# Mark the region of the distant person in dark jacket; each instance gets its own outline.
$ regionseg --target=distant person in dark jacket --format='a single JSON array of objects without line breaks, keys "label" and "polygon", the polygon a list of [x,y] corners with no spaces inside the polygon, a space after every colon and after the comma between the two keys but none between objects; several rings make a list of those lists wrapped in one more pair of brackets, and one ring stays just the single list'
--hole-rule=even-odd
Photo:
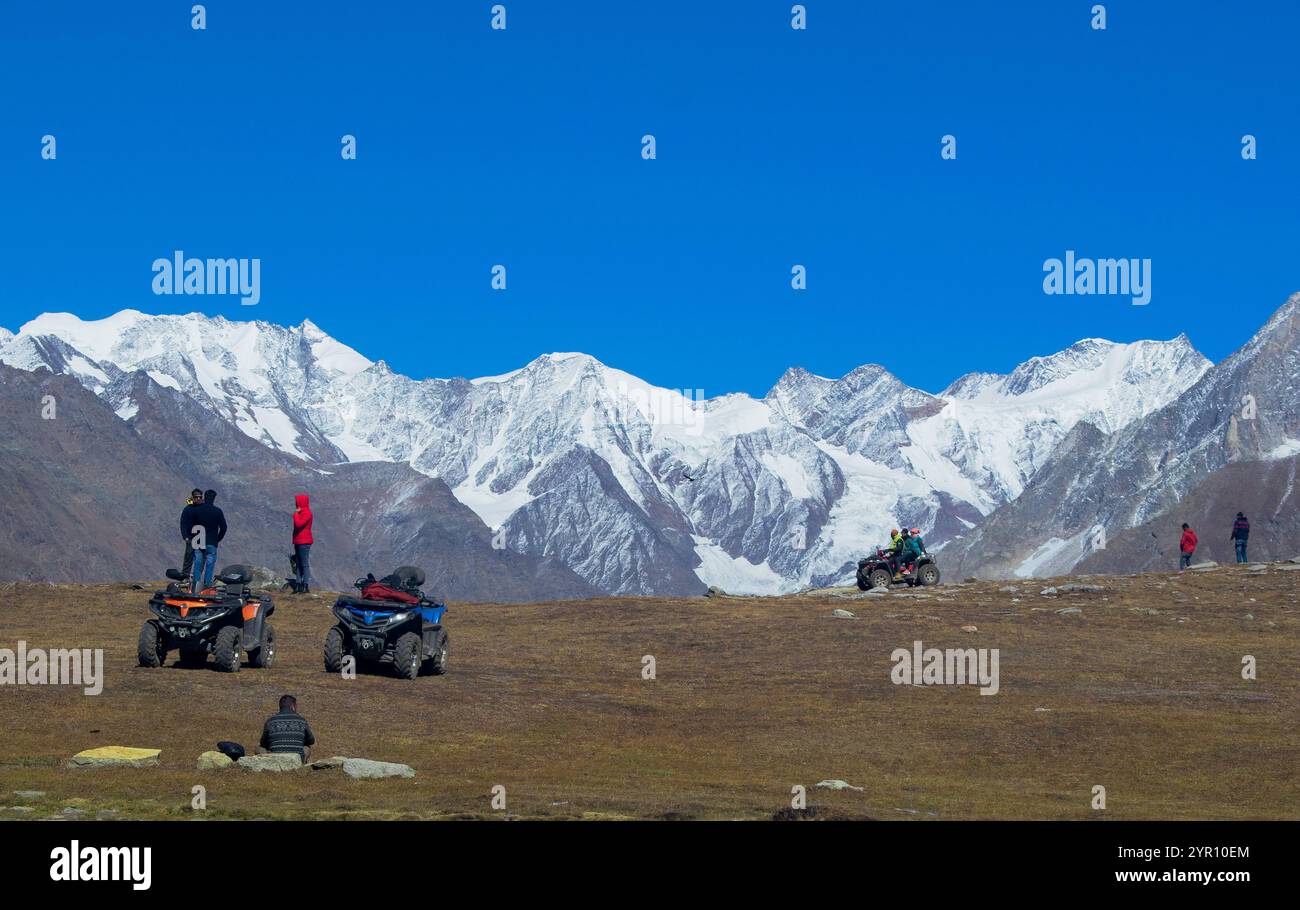
[{"label": "distant person in dark jacket", "polygon": [[[182,536],[185,543],[185,549],[181,572],[187,580],[190,576],[194,560],[194,552],[191,542],[191,536],[186,531],[184,509],[181,520]],[[203,503],[203,490],[195,488],[192,492],[190,497],[185,504],[185,508]]]},{"label": "distant person in dark jacket", "polygon": [[1235,519],[1230,539],[1235,543],[1236,563],[1247,563],[1247,545],[1250,528],[1249,522],[1242,512],[1238,512]]},{"label": "distant person in dark jacket", "polygon": [[1182,534],[1180,542],[1180,562],[1179,569],[1181,570],[1190,566],[1192,557],[1194,554],[1198,544],[1198,540],[1197,536],[1187,523],[1182,524]]},{"label": "distant person in dark jacket", "polygon": [[315,744],[315,739],[308,723],[298,712],[296,699],[291,694],[280,697],[278,713],[267,720],[259,743],[259,752],[270,753],[296,753],[304,763],[308,760],[311,746]]},{"label": "distant person in dark jacket", "polygon": [[180,523],[182,533],[190,540],[195,552],[195,562],[191,587],[192,594],[212,586],[215,569],[217,549],[228,529],[222,510],[215,506],[216,491],[210,489],[204,492],[202,504],[188,506],[183,510]]},{"label": "distant person in dark jacket", "polygon": [[297,494],[295,498],[296,506],[293,517],[293,534],[292,538],[297,564],[297,583],[295,589],[296,593],[309,593],[309,552],[314,540],[312,532],[313,517],[310,507],[309,496],[305,494]]}]

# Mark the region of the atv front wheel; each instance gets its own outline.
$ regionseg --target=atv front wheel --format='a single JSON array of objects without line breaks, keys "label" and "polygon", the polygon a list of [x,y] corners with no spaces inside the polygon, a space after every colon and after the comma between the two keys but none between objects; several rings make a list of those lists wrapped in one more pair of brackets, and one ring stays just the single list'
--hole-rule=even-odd
[{"label": "atv front wheel", "polygon": [[240,646],[242,631],[239,626],[226,626],[219,631],[215,640],[213,654],[217,668],[221,671],[234,673],[240,671]]},{"label": "atv front wheel", "polygon": [[166,633],[155,620],[149,620],[143,624],[138,641],[138,658],[140,666],[150,668],[159,668],[165,661],[167,652],[166,645]]},{"label": "atv front wheel", "polygon": [[940,572],[937,566],[931,563],[926,565],[921,568],[918,574],[918,580],[920,585],[925,586],[931,586],[939,584],[940,580]]},{"label": "atv front wheel", "polygon": [[409,632],[402,635],[397,641],[394,653],[394,667],[398,675],[406,680],[414,679],[419,675],[422,663],[422,638],[418,633]]},{"label": "atv front wheel", "polygon": [[857,585],[861,591],[865,591],[869,590],[871,586],[868,574],[864,574],[864,569],[860,568],[857,573],[856,579]]},{"label": "atv front wheel", "polygon": [[327,633],[325,638],[323,655],[326,672],[335,673],[341,672],[346,651],[344,634],[338,626],[334,626]]},{"label": "atv front wheel", "polygon": [[250,666],[259,669],[269,668],[273,664],[275,657],[275,634],[273,626],[269,623],[265,623],[261,642],[258,648],[249,655]]},{"label": "atv front wheel", "polygon": [[892,576],[888,569],[878,568],[869,573],[869,589],[888,588],[892,581]]}]

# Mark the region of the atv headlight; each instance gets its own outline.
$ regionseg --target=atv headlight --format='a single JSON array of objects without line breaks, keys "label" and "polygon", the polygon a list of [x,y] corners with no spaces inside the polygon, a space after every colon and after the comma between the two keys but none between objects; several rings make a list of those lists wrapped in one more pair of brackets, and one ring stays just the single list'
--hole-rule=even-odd
[{"label": "atv headlight", "polygon": [[397,613],[392,615],[389,621],[395,623],[403,622],[410,618],[411,614],[408,610],[408,612]]}]

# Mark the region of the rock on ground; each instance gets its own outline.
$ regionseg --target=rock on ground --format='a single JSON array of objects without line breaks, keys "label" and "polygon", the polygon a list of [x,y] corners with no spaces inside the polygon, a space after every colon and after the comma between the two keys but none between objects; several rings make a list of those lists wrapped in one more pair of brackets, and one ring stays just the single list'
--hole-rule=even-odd
[{"label": "rock on ground", "polygon": [[226,769],[234,765],[234,761],[229,756],[217,751],[206,751],[199,756],[197,763],[197,769],[201,771]]},{"label": "rock on ground", "polygon": [[820,789],[843,790],[847,789],[856,791],[863,792],[864,788],[848,784],[846,781],[838,779],[831,779],[818,782],[815,787]]},{"label": "rock on ground", "polygon": [[260,566],[247,566],[253,579],[248,586],[260,590],[278,590],[284,584],[284,580],[287,575],[287,566],[285,574],[278,574],[266,567]]},{"label": "rock on ground", "polygon": [[302,768],[302,761],[297,753],[273,753],[260,755],[247,755],[239,759],[237,763],[243,770],[260,773],[264,771],[275,772],[293,771]]},{"label": "rock on ground", "polygon": [[347,761],[346,757],[338,756],[314,760],[310,764],[310,768],[314,770],[325,770],[342,767],[345,761]]},{"label": "rock on ground", "polygon": [[416,772],[408,765],[354,758],[348,758],[343,762],[342,767],[345,774],[356,779],[375,779],[393,777],[413,778]]},{"label": "rock on ground", "polygon": [[161,750],[118,746],[105,746],[80,752],[67,761],[67,766],[71,768],[112,767],[152,767],[158,765]]},{"label": "rock on ground", "polygon": [[838,618],[847,618],[849,619],[856,618],[852,612],[837,608],[832,611],[831,616]]}]

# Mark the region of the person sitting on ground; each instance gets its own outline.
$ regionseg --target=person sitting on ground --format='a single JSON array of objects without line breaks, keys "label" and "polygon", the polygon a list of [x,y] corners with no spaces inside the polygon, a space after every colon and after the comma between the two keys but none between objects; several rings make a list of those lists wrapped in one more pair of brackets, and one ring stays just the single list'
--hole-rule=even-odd
[{"label": "person sitting on ground", "polygon": [[307,721],[298,713],[296,697],[286,694],[279,699],[279,712],[266,721],[258,749],[259,754],[296,753],[305,764],[307,762],[311,746],[315,744],[315,738]]}]

